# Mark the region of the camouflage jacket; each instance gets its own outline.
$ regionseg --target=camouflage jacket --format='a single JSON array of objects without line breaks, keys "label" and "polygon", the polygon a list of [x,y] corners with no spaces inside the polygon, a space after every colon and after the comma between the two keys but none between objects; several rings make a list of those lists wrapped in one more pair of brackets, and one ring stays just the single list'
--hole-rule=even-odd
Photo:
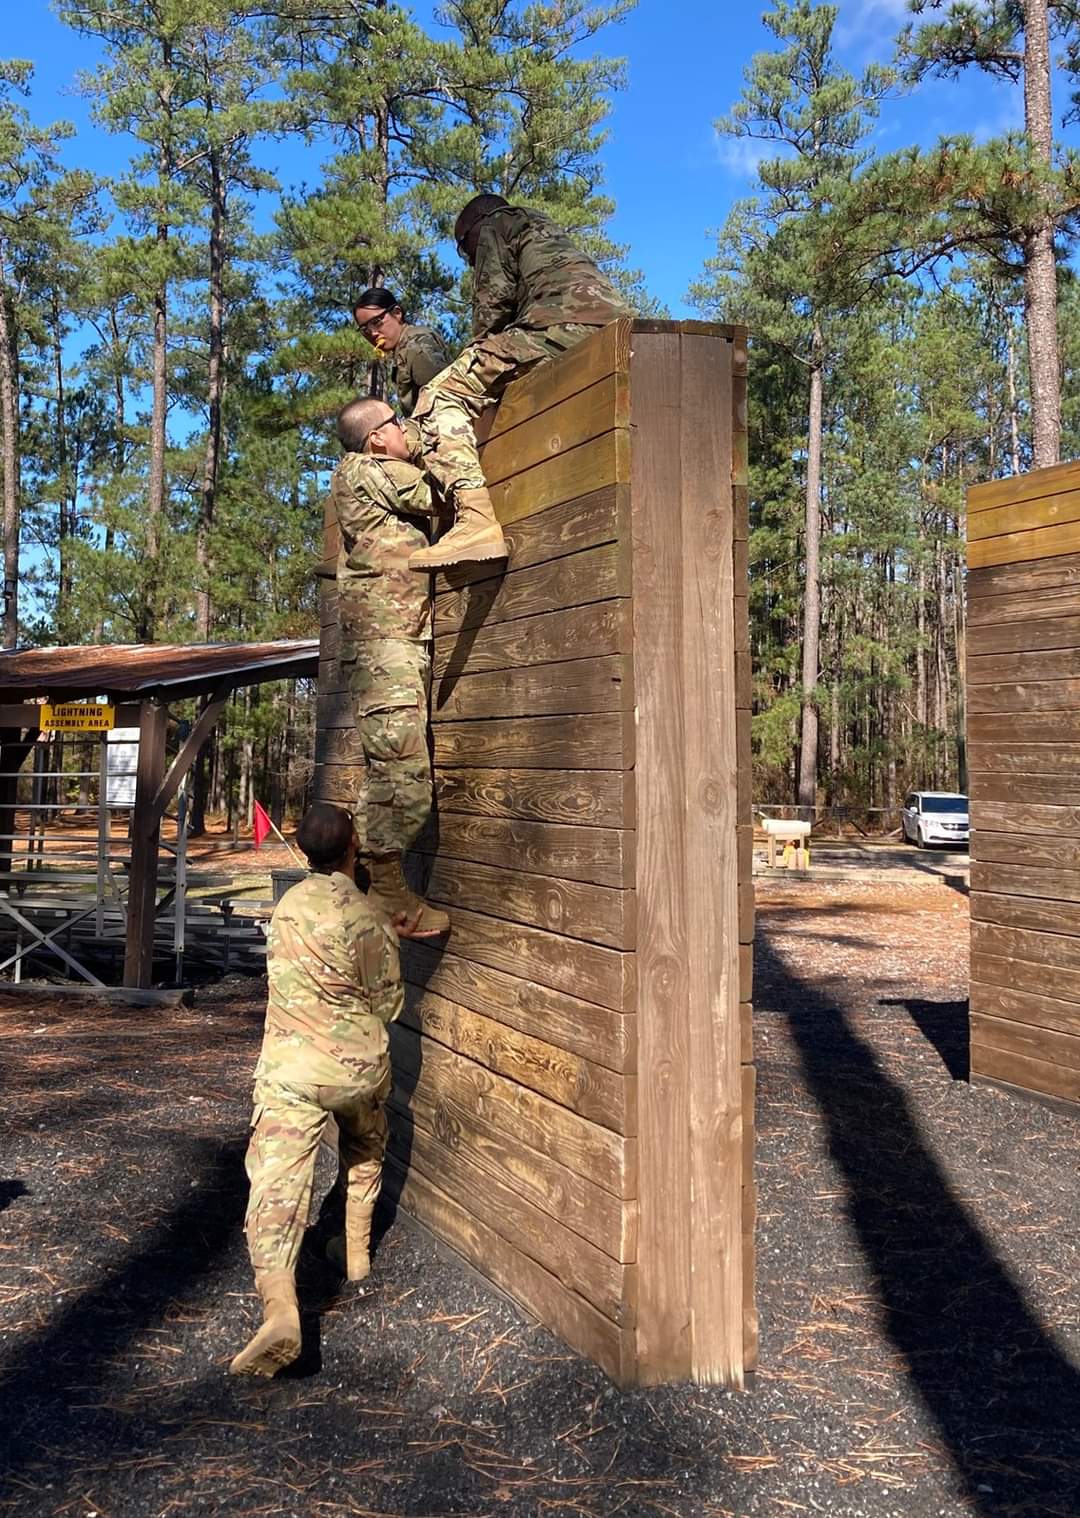
[{"label": "camouflage jacket", "polygon": [[357,644],[374,639],[428,640],[431,634],[430,578],[407,569],[410,555],[429,544],[426,524],[436,509],[425,474],[413,464],[351,451],[338,464],[331,482],[331,502],[342,534],[336,572],[342,639],[341,658],[356,658]]},{"label": "camouflage jacket", "polygon": [[402,330],[397,345],[389,356],[392,380],[401,409],[407,417],[414,410],[421,388],[451,362],[451,356],[439,334],[431,329],[407,323]]},{"label": "camouflage jacket", "polygon": [[381,1075],[388,1049],[387,1024],[399,1016],[403,999],[397,938],[387,920],[346,875],[312,874],[288,890],[275,909],[269,927],[267,956],[269,993],[264,1036],[256,1079],[335,1085],[358,1084]]},{"label": "camouflage jacket", "polygon": [[602,325],[633,313],[613,284],[575,244],[564,230],[543,213],[512,207],[493,212],[481,221],[474,267],[474,339],[478,339],[512,326],[539,329],[566,324]]}]

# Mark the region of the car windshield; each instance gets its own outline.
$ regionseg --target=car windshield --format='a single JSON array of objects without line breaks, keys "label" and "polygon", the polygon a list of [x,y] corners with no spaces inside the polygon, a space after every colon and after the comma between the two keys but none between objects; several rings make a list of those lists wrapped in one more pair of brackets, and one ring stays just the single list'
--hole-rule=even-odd
[{"label": "car windshield", "polygon": [[968,813],[968,797],[957,795],[950,796],[926,796],[922,797],[921,810],[925,813]]}]

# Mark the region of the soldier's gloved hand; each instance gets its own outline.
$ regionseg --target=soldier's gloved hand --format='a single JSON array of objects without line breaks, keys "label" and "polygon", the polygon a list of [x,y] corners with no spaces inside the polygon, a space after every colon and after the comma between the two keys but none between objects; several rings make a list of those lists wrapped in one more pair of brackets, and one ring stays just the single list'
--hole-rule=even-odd
[{"label": "soldier's gloved hand", "polygon": [[391,925],[399,938],[409,938],[413,936],[420,921],[423,908],[422,907],[412,916],[405,912],[400,912],[392,918]]}]

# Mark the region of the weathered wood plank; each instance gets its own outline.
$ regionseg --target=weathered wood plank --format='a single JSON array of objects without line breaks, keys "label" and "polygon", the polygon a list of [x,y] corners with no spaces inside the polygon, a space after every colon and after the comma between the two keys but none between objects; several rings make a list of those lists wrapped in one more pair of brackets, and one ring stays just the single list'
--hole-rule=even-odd
[{"label": "weathered wood plank", "polygon": [[[607,487],[504,526],[509,563],[515,571],[624,538],[629,509],[627,485],[619,484]],[[457,589],[474,581],[501,577],[506,571],[502,560],[456,565],[440,583]]]},{"label": "weathered wood plank", "polygon": [[1031,963],[1046,964],[1080,971],[1080,939],[1055,930],[1042,931],[1003,925],[975,919],[971,924],[971,951],[973,956],[988,955]]},{"label": "weathered wood plank", "polygon": [[[1080,553],[1040,562],[995,566],[969,571],[967,579],[967,593],[970,601],[1006,595],[1014,596],[1020,593],[1040,598],[1045,592],[1080,584]],[[988,609],[984,606],[980,611],[980,616],[985,619]]]},{"label": "weathered wood plank", "polygon": [[[1080,971],[1024,959],[1022,972],[1024,986],[1030,993],[1048,996],[1061,1000],[1080,1002]],[[971,980],[1008,989],[1013,987],[1017,974],[1017,962],[1009,958],[980,953],[971,955]]]},{"label": "weathered wood plank", "polygon": [[636,991],[634,955],[554,934],[458,908],[453,914],[452,937],[456,953],[477,963],[522,976],[621,1012],[634,1011]]},{"label": "weathered wood plank", "polygon": [[625,372],[629,364],[630,326],[629,320],[621,319],[604,327],[555,361],[539,365],[508,388],[491,416],[489,428],[485,434],[486,443],[588,388],[614,372]]},{"label": "weathered wood plank", "polygon": [[626,654],[597,658],[581,658],[558,664],[547,664],[444,678],[435,685],[432,694],[431,721],[589,713],[630,709],[633,705],[632,658]]},{"label": "weathered wood plank", "polygon": [[[1075,687],[1080,676],[1080,643],[1070,647],[970,656],[966,659],[966,676],[968,687],[985,687],[990,690],[1011,689],[1017,685],[1027,688],[1037,685],[1059,684]],[[996,701],[993,705],[982,709],[991,710],[1012,710],[1012,705]],[[1043,706],[1053,708],[1053,703],[1044,699]]]},{"label": "weathered wood plank", "polygon": [[1080,776],[1073,778],[1051,774],[1027,774],[970,772],[968,784],[969,798],[973,808],[988,802],[1013,803],[1021,793],[1030,802],[1080,806]]},{"label": "weathered wood plank", "polygon": [[628,831],[595,828],[581,829],[564,825],[450,814],[438,818],[436,840],[434,823],[421,837],[417,846],[421,853],[437,853],[445,860],[458,859],[593,884],[627,888],[634,884],[636,834]]},{"label": "weathered wood plank", "polygon": [[1051,900],[1080,902],[1080,870],[1059,868],[1042,869],[1010,864],[986,863],[975,860],[971,866],[971,891],[1034,897]]},{"label": "weathered wood plank", "polygon": [[681,511],[682,469],[680,341],[676,334],[635,336],[631,371],[635,669],[640,745],[636,780],[639,805],[638,969],[641,991],[639,1042],[640,1210],[638,1344],[640,1375],[647,1381],[679,1380],[690,1376],[693,1362],[691,1314],[691,1130],[687,1073],[691,1055],[685,1012],[693,945],[688,941],[680,896],[686,868],[682,778],[686,771],[683,669],[683,552]]},{"label": "weathered wood plank", "polygon": [[410,1110],[449,1146],[471,1148],[476,1162],[500,1179],[520,1174],[522,1191],[531,1201],[616,1259],[633,1258],[633,1217],[619,1192],[625,1189],[631,1141],[433,1041],[421,1038],[414,1030],[397,1024],[391,1029],[394,1060],[394,1101],[401,1110]]},{"label": "weathered wood plank", "polygon": [[583,826],[631,828],[636,824],[633,771],[573,770],[548,771],[523,769],[464,768],[443,770],[436,775],[435,786],[439,814],[461,812],[476,816],[499,817]]},{"label": "weathered wood plank", "polygon": [[553,1274],[568,1289],[616,1323],[628,1324],[633,1322],[633,1305],[625,1296],[627,1268],[560,1224],[550,1214],[541,1212],[521,1195],[515,1179],[509,1184],[475,1163],[469,1151],[448,1145],[412,1116],[406,1117],[392,1107],[389,1148],[392,1156],[411,1172],[416,1171],[485,1226],[491,1229],[519,1252]]},{"label": "weathered wood plank", "polygon": [[603,435],[613,428],[625,428],[628,424],[628,374],[624,371],[609,375],[574,396],[522,421],[515,427],[501,431],[482,446],[481,457],[485,478],[491,488],[533,467]]},{"label": "weathered wood plank", "polygon": [[1080,869],[1080,840],[1046,835],[1027,835],[986,831],[980,828],[971,834],[971,858],[984,863],[1011,864],[1031,866],[1044,869]]},{"label": "weathered wood plank", "polygon": [[975,628],[990,624],[998,626],[1010,621],[1025,623],[1035,621],[1073,616],[1080,613],[1080,587],[1073,581],[1066,584],[1038,590],[1019,590],[971,600],[968,608],[969,626]]},{"label": "weathered wood plank", "polygon": [[1080,709],[1080,678],[1045,678],[1020,682],[978,683],[970,686],[967,695],[969,711],[973,714],[1027,713],[1055,711],[1072,713],[1074,721]]},{"label": "weathered wood plank", "polygon": [[631,604],[627,598],[617,598],[586,605],[480,627],[470,637],[461,632],[440,637],[436,644],[434,658],[435,683],[433,689],[436,700],[466,668],[470,674],[561,662],[576,651],[586,650],[595,657],[629,653],[632,647]]},{"label": "weathered wood plank", "polygon": [[507,1027],[495,1020],[452,1002],[432,991],[408,985],[402,1023],[445,1046],[619,1134],[633,1134],[636,1121],[633,1078],[608,1069],[546,1041]]},{"label": "weathered wood plank", "polygon": [[[632,713],[615,713],[435,724],[434,751],[436,765],[450,767],[532,768],[549,770],[558,768],[611,770],[628,769],[634,766],[635,730]],[[322,757],[329,760],[339,757],[329,752]],[[351,751],[340,757],[351,758]]]},{"label": "weathered wood plank", "polygon": [[980,797],[978,809],[978,832],[982,835],[989,833],[1009,833],[1016,836],[1029,835],[1033,833],[1050,833],[1056,838],[1080,838],[1080,806],[1040,806],[1020,800],[1016,802],[990,802]]},{"label": "weathered wood plank", "polygon": [[[1052,774],[1072,777],[1080,774],[1080,742],[1016,742],[1008,738],[997,742],[980,739],[969,744],[969,767],[974,772],[1021,774]],[[998,723],[1002,720],[995,716],[994,721]]]},{"label": "weathered wood plank", "polygon": [[1060,492],[1080,488],[1080,464],[1069,462],[997,480],[988,481],[969,487],[967,494],[967,508],[969,513],[978,513],[1041,498]]},{"label": "weathered wood plank", "polygon": [[452,940],[446,951],[415,941],[402,943],[403,974],[407,983],[421,991],[428,990],[524,1033],[559,1043],[563,1048],[618,1072],[632,1072],[636,1062],[636,1019],[526,979],[474,963],[454,953]]},{"label": "weathered wood plank", "polygon": [[[1080,616],[1054,615],[1032,620],[1006,620],[971,624],[966,631],[966,645],[969,673],[975,660],[997,655],[1019,656],[1049,652],[1068,654],[1080,645]],[[990,665],[983,665],[980,669],[990,669]]]},{"label": "weathered wood plank", "polygon": [[[1080,521],[1080,488],[1069,488],[1002,506],[979,508],[968,517],[967,536],[971,542],[999,536],[1015,534],[1045,527]],[[1080,474],[1076,483],[1080,487]]]},{"label": "weathered wood plank", "polygon": [[1080,551],[1080,522],[1071,522],[1006,534],[977,541],[968,540],[967,551],[968,563],[972,568],[1037,560]]},{"label": "weathered wood plank", "polygon": [[1058,900],[1048,900],[1036,897],[1013,896],[985,891],[976,891],[970,896],[972,920],[1021,929],[1080,936],[1080,905]]},{"label": "weathered wood plank", "polygon": [[582,940],[620,949],[635,948],[635,892],[543,874],[527,873],[517,866],[501,868],[438,854],[412,856],[409,863],[410,875],[415,875],[415,886],[429,899],[452,908],[463,907]]},{"label": "weathered wood plank", "polygon": [[743,1308],[741,1174],[744,1088],[754,1082],[740,1069],[739,956],[733,949],[738,929],[741,864],[737,803],[736,684],[736,628],[741,612],[733,581],[732,400],[730,350],[706,337],[683,335],[681,339],[682,539],[681,596],[685,741],[683,913],[687,935],[694,948],[687,1003],[689,1115],[692,1134],[690,1222],[692,1374],[698,1382],[742,1385]]},{"label": "weathered wood plank", "polygon": [[512,567],[503,575],[441,590],[435,600],[435,634],[437,639],[465,630],[592,603],[629,594],[630,582],[627,556],[620,543],[610,543],[518,570]]},{"label": "weathered wood plank", "polygon": [[604,434],[523,471],[491,487],[490,495],[500,523],[510,523],[603,488],[625,482],[629,472],[629,443],[627,431],[619,429]]},{"label": "weathered wood plank", "polygon": [[439,1237],[573,1347],[599,1364],[617,1384],[626,1384],[633,1376],[633,1330],[620,1328],[566,1287],[552,1274],[520,1252],[432,1184],[420,1171],[403,1171],[393,1155],[389,1156],[384,1190],[393,1192],[407,1209]]},{"label": "weathered wood plank", "polygon": [[1073,1003],[1019,989],[994,986],[974,981],[970,987],[970,1005],[972,1014],[979,1014],[1080,1036],[1080,1003]]},{"label": "weathered wood plank", "polygon": [[981,1075],[1020,1088],[1061,1098],[1074,1102],[1080,1102],[1080,1071],[1043,1060],[1029,1058],[974,1042],[971,1049],[972,1076]]},{"label": "weathered wood plank", "polygon": [[[1076,713],[1066,712],[1016,712],[970,714],[968,718],[968,741],[972,744],[1031,745],[1072,741],[1078,732]],[[1048,768],[1044,763],[1039,768]]]}]

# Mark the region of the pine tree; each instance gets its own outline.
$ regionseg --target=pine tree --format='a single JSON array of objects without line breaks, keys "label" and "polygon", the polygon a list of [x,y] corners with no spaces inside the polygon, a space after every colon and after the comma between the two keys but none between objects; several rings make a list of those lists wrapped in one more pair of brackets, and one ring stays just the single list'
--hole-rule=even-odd
[{"label": "pine tree", "polygon": [[819,719],[816,694],[820,646],[822,448],[825,375],[839,337],[837,326],[852,297],[834,281],[827,256],[832,212],[867,155],[862,146],[881,99],[892,83],[890,72],[872,65],[858,81],[836,65],[831,47],[837,7],[785,0],[762,19],[782,46],[755,56],[747,70],[744,95],[716,130],[734,138],[765,142],[778,153],[760,163],[757,171],[762,197],[737,206],[719,236],[719,252],[690,294],[702,310],[749,320],[757,337],[784,349],[807,373],[808,391],[804,501],[805,594],[802,639],[798,801],[812,807],[816,798]]}]

